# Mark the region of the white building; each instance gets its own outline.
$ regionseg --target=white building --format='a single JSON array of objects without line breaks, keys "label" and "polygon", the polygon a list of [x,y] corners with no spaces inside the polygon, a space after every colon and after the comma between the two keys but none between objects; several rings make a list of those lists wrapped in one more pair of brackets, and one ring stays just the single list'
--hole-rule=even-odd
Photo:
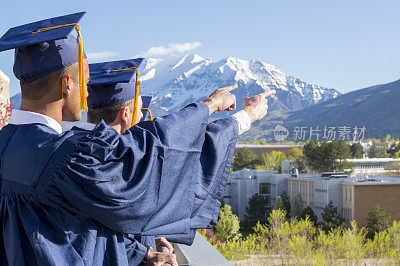
[{"label": "white building", "polygon": [[386,158],[364,158],[362,159],[347,159],[347,161],[353,163],[354,165],[354,169],[353,173],[356,174],[382,174],[386,172],[385,167],[389,165],[391,162],[395,162],[400,163],[400,159]]},{"label": "white building", "polygon": [[276,174],[276,171],[260,170],[249,170],[246,169],[234,172],[229,175],[224,197],[225,203],[231,206],[232,212],[238,215],[239,219],[244,219],[244,215],[246,214],[246,208],[249,200],[253,195],[257,193],[265,197],[266,201],[266,208],[271,209],[274,205],[277,197],[284,191],[287,189],[286,179],[291,176],[287,174]]},{"label": "white building", "polygon": [[[297,194],[301,195],[303,208],[309,206],[313,209],[319,220],[322,220],[322,214],[325,207],[332,201],[337,208],[339,213],[347,219],[351,217],[348,213],[349,206],[344,207],[345,201],[349,198],[343,192],[343,184],[362,184],[362,182],[371,181],[377,178],[383,185],[386,182],[392,183],[397,180],[399,184],[400,178],[396,177],[380,176],[375,176],[353,175],[351,176],[340,173],[327,173],[308,175],[299,174],[299,177],[292,177],[289,173],[278,174],[274,171],[260,170],[249,170],[246,169],[234,172],[229,175],[226,189],[224,197],[225,203],[232,207],[232,212],[238,215],[239,219],[244,219],[248,202],[253,195],[257,193],[265,197],[266,201],[266,208],[272,209],[278,196],[285,190],[291,200]],[[290,166],[282,167],[282,169],[286,173]],[[370,182],[366,183],[373,184],[377,183]]]}]

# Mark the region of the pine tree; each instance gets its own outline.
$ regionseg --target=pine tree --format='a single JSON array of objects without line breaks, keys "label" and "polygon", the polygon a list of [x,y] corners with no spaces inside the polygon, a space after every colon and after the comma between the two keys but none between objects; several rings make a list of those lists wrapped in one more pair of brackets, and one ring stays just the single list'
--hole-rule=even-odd
[{"label": "pine tree", "polygon": [[301,219],[306,219],[307,216],[311,222],[313,222],[316,227],[317,227],[318,223],[318,218],[315,214],[313,210],[310,206],[306,206],[308,207],[304,208],[301,214]]},{"label": "pine tree", "polygon": [[364,153],[362,145],[358,143],[355,143],[350,146],[350,147],[353,159],[354,158],[361,158],[363,157],[363,153]]},{"label": "pine tree", "polygon": [[279,210],[277,209],[281,210],[286,211],[282,200],[281,196],[277,196],[279,197],[277,198],[273,208],[275,210]]},{"label": "pine tree", "polygon": [[323,212],[322,214],[322,218],[323,220],[321,224],[322,229],[326,232],[328,232],[334,229],[339,227],[343,227],[345,219],[339,214],[336,205],[335,207],[332,201],[330,201],[330,203],[325,207]]},{"label": "pine tree", "polygon": [[232,207],[226,204],[220,209],[219,213],[219,217],[218,221],[213,228],[216,236],[219,237],[225,241],[233,239],[233,240],[237,239],[242,236],[239,232],[240,226],[238,217],[232,213],[231,208]]},{"label": "pine tree", "polygon": [[376,233],[379,232],[383,231],[389,228],[390,227],[391,215],[387,213],[386,214],[385,208],[381,207],[378,203],[378,205],[376,205],[373,211],[370,211],[368,215],[366,229],[367,227],[367,234],[366,236],[371,239],[373,239]]},{"label": "pine tree", "polygon": [[283,206],[284,204],[284,209],[286,212],[286,218],[288,219],[290,215],[291,207],[290,199],[287,193],[285,192],[287,191],[283,191],[280,195],[281,199],[282,197]]},{"label": "pine tree", "polygon": [[249,200],[247,208],[246,206],[246,211],[245,218],[243,222],[243,224],[246,230],[250,231],[257,223],[259,220],[262,224],[266,222],[266,211],[267,211],[265,206],[266,202],[264,197],[256,193]]},{"label": "pine tree", "polygon": [[303,209],[302,204],[302,199],[300,194],[295,194],[297,195],[294,195],[290,202],[290,217],[293,218],[297,219],[300,218]]}]

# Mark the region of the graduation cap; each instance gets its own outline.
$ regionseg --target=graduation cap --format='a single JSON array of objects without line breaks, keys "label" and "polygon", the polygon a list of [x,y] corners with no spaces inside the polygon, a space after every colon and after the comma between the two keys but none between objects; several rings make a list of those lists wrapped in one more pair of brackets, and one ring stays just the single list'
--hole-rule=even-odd
[{"label": "graduation cap", "polygon": [[140,122],[146,121],[147,120],[147,116],[149,113],[149,117],[150,121],[153,121],[153,116],[149,108],[151,101],[152,97],[150,96],[142,96],[142,101],[143,105],[142,108],[143,116]]},{"label": "graduation cap", "polygon": [[[136,59],[124,60],[107,62],[92,64],[89,65],[90,74],[91,78],[88,87],[89,94],[88,99],[88,107],[92,109],[96,109],[114,106],[128,101],[134,99],[134,113],[137,114],[138,108],[139,87],[140,83],[139,79],[139,73],[138,69],[144,58],[138,58]],[[137,117],[134,115],[132,120],[132,126],[136,124]]]},{"label": "graduation cap", "polygon": [[[72,14],[39,21],[11,28],[0,38],[0,52],[6,50],[15,49],[15,57],[13,70],[16,77],[23,83],[27,83],[45,76],[53,72],[69,66],[75,63],[79,62],[79,79],[80,91],[81,109],[87,109],[86,98],[86,85],[84,73],[84,65],[83,60],[86,56],[83,50],[83,44],[78,23],[87,12],[80,12]],[[70,34],[75,29],[78,34],[77,38]]]}]

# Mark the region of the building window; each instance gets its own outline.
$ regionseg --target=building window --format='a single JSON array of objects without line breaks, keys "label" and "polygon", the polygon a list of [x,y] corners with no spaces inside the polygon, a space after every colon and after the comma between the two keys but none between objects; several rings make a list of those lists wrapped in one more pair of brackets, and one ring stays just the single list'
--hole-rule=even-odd
[{"label": "building window", "polygon": [[259,194],[270,194],[270,183],[260,183],[259,186]]}]

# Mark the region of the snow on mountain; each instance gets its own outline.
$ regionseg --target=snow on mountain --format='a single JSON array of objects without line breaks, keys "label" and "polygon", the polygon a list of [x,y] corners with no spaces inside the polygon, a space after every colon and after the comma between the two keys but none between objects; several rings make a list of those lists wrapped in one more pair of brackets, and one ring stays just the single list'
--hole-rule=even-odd
[{"label": "snow on mountain", "polygon": [[336,97],[341,94],[339,91],[310,84],[286,74],[272,65],[256,60],[249,61],[234,57],[230,57],[217,61],[210,59],[205,59],[195,54],[188,54],[184,56],[172,55],[163,59],[146,59],[141,68],[141,94],[153,96],[152,108],[156,108],[157,112],[167,111],[182,107],[192,102],[198,101],[211,94],[215,89],[237,83],[239,87],[233,92],[237,98],[239,109],[243,104],[243,98],[274,88],[278,93],[269,101],[271,110],[278,109],[290,111],[298,110]]},{"label": "snow on mountain", "polygon": [[[237,98],[238,108],[242,108],[244,98],[269,89],[275,89],[278,93],[269,100],[270,110],[296,111],[336,97],[341,94],[339,91],[310,84],[286,74],[272,65],[256,60],[249,61],[234,57],[229,57],[218,61],[203,58],[195,54],[188,54],[184,56],[171,55],[162,59],[156,59],[150,58],[145,60],[140,69],[141,89],[141,94],[153,96],[151,108],[156,115],[162,115],[172,110],[183,107],[190,103],[199,101],[208,96],[216,89],[237,83],[239,87],[233,91]],[[19,93],[11,99],[15,108],[19,108],[21,99]]]}]

